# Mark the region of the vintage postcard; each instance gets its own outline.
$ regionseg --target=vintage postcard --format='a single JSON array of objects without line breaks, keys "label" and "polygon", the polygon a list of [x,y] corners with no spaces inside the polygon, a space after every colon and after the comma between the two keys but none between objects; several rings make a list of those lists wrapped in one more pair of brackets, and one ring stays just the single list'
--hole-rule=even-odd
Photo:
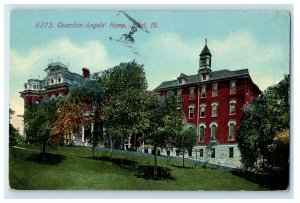
[{"label": "vintage postcard", "polygon": [[9,188],[13,190],[106,190],[201,191],[264,191],[277,190],[290,191],[290,165],[290,61],[291,49],[290,45],[291,19],[289,11],[193,11],[87,10],[14,10],[10,12],[9,106]]}]

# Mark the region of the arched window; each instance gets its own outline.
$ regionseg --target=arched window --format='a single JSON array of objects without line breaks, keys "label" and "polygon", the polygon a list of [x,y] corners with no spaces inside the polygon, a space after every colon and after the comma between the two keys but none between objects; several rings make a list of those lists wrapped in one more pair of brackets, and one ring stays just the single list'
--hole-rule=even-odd
[{"label": "arched window", "polygon": [[211,116],[213,117],[217,116],[217,111],[218,103],[215,103],[215,102],[211,104],[212,108],[212,112]]},{"label": "arched window", "polygon": [[202,85],[201,88],[201,98],[205,98],[206,96],[206,85]]},{"label": "arched window", "polygon": [[33,89],[37,89],[36,86],[36,84],[34,84],[33,87]]},{"label": "arched window", "polygon": [[212,97],[214,97],[218,96],[218,83],[214,83],[216,84],[212,84]]},{"label": "arched window", "polygon": [[235,140],[235,128],[236,122],[235,121],[231,121],[228,123],[229,129],[229,138],[227,139],[231,140]]},{"label": "arched window", "polygon": [[205,130],[206,126],[204,124],[200,124],[199,129],[199,141],[202,141],[200,142],[204,141],[205,135]]},{"label": "arched window", "polygon": [[193,119],[194,117],[194,106],[189,106],[189,119]]},{"label": "arched window", "polygon": [[216,141],[217,135],[217,124],[216,123],[212,123],[210,124],[211,132],[211,141]]},{"label": "arched window", "polygon": [[52,78],[51,80],[51,84],[54,84],[54,79]]},{"label": "arched window", "polygon": [[236,81],[230,81],[230,94],[235,94],[236,92]]},{"label": "arched window", "polygon": [[231,100],[230,102],[230,106],[229,113],[230,115],[234,115],[236,112],[235,105],[236,107],[236,101],[235,100]]},{"label": "arched window", "polygon": [[206,106],[207,105],[204,104],[200,105],[200,117],[203,118],[205,117],[205,114]]},{"label": "arched window", "polygon": [[25,89],[27,89],[27,84],[24,85]]},{"label": "arched window", "polygon": [[58,77],[58,83],[61,83],[61,77]]},{"label": "arched window", "polygon": [[194,99],[195,97],[195,88],[193,87],[192,86],[189,90],[189,99]]}]

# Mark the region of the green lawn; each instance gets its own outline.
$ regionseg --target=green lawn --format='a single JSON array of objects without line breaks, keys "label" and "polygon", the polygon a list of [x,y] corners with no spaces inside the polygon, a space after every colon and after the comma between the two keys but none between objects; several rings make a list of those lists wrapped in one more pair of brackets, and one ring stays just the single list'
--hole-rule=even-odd
[{"label": "green lawn", "polygon": [[[9,175],[10,187],[14,189],[43,190],[183,190],[187,191],[198,190],[212,191],[229,190],[267,190],[257,184],[245,180],[228,172],[216,169],[205,169],[201,167],[195,167],[190,163],[186,163],[187,168],[180,168],[182,163],[174,160],[170,162],[160,159],[158,161],[159,167],[160,180],[151,180],[153,160],[152,156],[133,156],[114,153],[114,159],[110,161],[108,152],[96,152],[97,159],[91,159],[91,149],[87,148],[65,147],[58,147],[56,148],[46,148],[49,153],[47,163],[43,163],[39,162],[39,152],[13,148],[10,149],[9,165]],[[31,145],[23,145],[22,147],[35,150],[39,151],[39,148]]]}]

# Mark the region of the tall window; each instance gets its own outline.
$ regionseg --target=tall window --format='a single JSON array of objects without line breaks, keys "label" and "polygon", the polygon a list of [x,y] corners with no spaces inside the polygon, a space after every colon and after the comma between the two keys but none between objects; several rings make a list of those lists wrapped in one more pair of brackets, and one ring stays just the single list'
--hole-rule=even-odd
[{"label": "tall window", "polygon": [[190,88],[189,91],[189,97],[190,99],[194,99],[195,97],[195,95],[194,88]]},{"label": "tall window", "polygon": [[204,66],[206,63],[206,59],[205,58],[201,58],[200,61],[200,66]]},{"label": "tall window", "polygon": [[234,148],[233,147],[229,147],[229,158],[233,158],[234,154]]},{"label": "tall window", "polygon": [[235,125],[236,125],[235,121],[231,121],[228,123],[229,129],[229,140],[234,140],[235,138]]},{"label": "tall window", "polygon": [[202,118],[206,117],[205,116],[206,105],[201,105],[200,108],[200,117]]},{"label": "tall window", "polygon": [[189,109],[189,117],[190,119],[194,118],[194,106],[190,106]]},{"label": "tall window", "polygon": [[211,150],[211,158],[215,158],[215,148],[214,148],[212,149]]},{"label": "tall window", "polygon": [[213,103],[212,106],[212,117],[218,116],[217,115],[217,110],[218,104],[217,103]]},{"label": "tall window", "polygon": [[236,92],[236,81],[230,81],[230,94],[235,94]]},{"label": "tall window", "polygon": [[61,83],[61,77],[59,77],[58,80],[59,83]]},{"label": "tall window", "polygon": [[200,149],[199,153],[200,151],[200,157],[203,157],[203,149]]},{"label": "tall window", "polygon": [[230,106],[229,113],[230,115],[234,115],[236,112],[235,107],[236,103],[237,102],[233,100],[231,101],[230,102]]},{"label": "tall window", "polygon": [[211,130],[211,141],[215,141],[217,136],[217,127],[216,123],[212,123],[210,126]]},{"label": "tall window", "polygon": [[216,83],[214,84],[212,84],[212,97],[214,97],[218,96],[218,84]]},{"label": "tall window", "polygon": [[206,97],[206,86],[204,85],[202,86],[201,87],[201,96],[202,98]]},{"label": "tall window", "polygon": [[203,125],[200,125],[199,130],[199,141],[204,141],[205,133],[205,125],[201,124]]}]

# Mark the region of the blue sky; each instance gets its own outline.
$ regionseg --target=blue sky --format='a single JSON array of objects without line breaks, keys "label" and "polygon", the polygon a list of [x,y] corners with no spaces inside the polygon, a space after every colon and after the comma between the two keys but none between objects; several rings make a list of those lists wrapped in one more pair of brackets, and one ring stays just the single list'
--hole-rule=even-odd
[{"label": "blue sky", "polygon": [[[103,70],[123,62],[130,61],[134,59],[140,64],[144,64],[149,90],[153,89],[163,81],[175,79],[181,72],[187,74],[197,74],[199,55],[205,43],[205,38],[208,38],[208,46],[212,54],[212,70],[228,69],[233,70],[248,68],[253,81],[263,90],[279,82],[285,74],[289,73],[290,35],[290,21],[289,14],[284,12],[224,12],[218,11],[214,12],[204,11],[127,11],[129,15],[141,23],[146,23],[150,33],[139,31],[134,34],[135,42],[131,49],[123,44],[109,38],[117,39],[123,34],[129,32],[130,21],[124,15],[114,11],[61,11],[57,10],[31,11],[16,10],[11,12],[10,27],[10,106],[19,114],[23,114],[23,102],[19,95],[23,88],[23,84],[30,78],[38,78],[43,79],[47,74],[43,71],[49,60],[59,61],[69,65],[69,71],[81,73],[81,67],[87,67],[93,72]],[[69,23],[82,23],[85,27],[86,23],[106,23],[105,27],[101,29],[69,28],[57,28],[58,22]],[[36,28],[36,22],[52,22],[53,28]],[[109,28],[109,23],[126,24],[127,28]],[[151,22],[157,22],[158,28],[150,28]],[[13,119],[18,127],[21,123],[18,118]]]}]

